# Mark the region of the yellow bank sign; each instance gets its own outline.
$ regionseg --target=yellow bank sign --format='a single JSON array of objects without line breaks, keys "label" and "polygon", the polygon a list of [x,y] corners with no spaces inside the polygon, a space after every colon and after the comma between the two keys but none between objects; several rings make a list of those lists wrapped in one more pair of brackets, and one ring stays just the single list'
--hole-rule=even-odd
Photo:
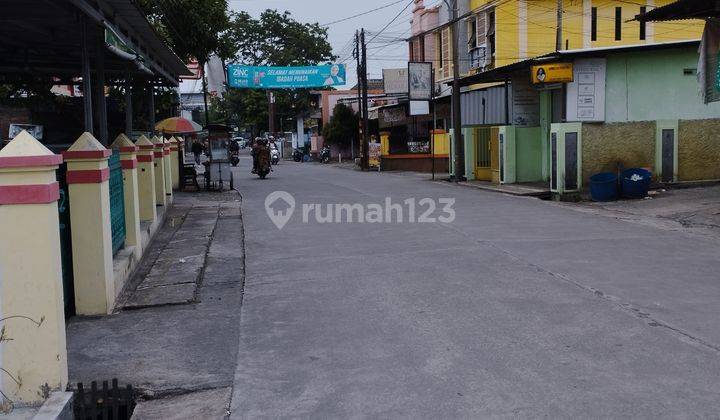
[{"label": "yellow bank sign", "polygon": [[548,64],[532,66],[531,71],[532,82],[535,84],[548,83],[566,83],[573,82],[573,63],[550,63]]}]

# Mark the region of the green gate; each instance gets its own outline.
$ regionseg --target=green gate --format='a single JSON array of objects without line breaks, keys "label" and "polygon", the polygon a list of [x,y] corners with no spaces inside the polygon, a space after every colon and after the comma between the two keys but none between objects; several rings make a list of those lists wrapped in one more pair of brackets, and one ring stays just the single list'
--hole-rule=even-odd
[{"label": "green gate", "polygon": [[125,224],[124,201],[123,176],[119,150],[114,150],[109,160],[109,169],[110,173],[109,180],[111,220],[112,242],[113,255],[117,253],[124,245],[126,237]]}]

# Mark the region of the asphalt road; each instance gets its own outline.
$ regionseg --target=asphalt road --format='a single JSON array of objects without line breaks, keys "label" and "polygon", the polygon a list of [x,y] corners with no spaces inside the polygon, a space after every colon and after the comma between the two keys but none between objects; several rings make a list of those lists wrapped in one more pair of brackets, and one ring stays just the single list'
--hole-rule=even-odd
[{"label": "asphalt road", "polygon": [[[282,417],[309,418],[484,418],[488,417],[615,418],[718,417],[720,410],[720,244],[709,239],[576,211],[553,203],[431,182],[413,174],[365,173],[314,164],[283,162],[264,182],[249,174],[249,161],[244,159],[236,174],[243,201],[247,265],[245,292],[241,313],[241,339],[232,402],[232,418]],[[302,203],[335,203],[384,204],[386,196],[398,203],[409,198],[455,198],[456,220],[451,223],[317,223],[312,215],[303,224]],[[292,192],[297,203],[294,217],[278,231],[265,212],[265,196],[277,190]]]}]

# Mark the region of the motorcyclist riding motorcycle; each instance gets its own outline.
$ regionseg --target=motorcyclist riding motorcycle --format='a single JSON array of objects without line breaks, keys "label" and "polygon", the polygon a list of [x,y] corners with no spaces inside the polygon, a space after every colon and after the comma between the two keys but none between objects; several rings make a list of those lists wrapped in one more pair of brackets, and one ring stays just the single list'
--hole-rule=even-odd
[{"label": "motorcyclist riding motorcycle", "polygon": [[321,149],[320,156],[320,161],[323,163],[327,163],[330,161],[331,157],[330,148],[326,145]]},{"label": "motorcyclist riding motorcycle", "polygon": [[230,162],[233,166],[237,166],[239,163],[239,152],[240,148],[238,142],[234,140],[231,140],[229,145],[228,146],[228,153]]},{"label": "motorcyclist riding motorcycle", "polygon": [[258,151],[260,147],[260,142],[263,140],[259,137],[258,137],[253,141],[251,149],[251,153],[253,160],[253,167],[252,172],[253,174],[257,173],[258,153]]},{"label": "motorcyclist riding motorcycle", "polygon": [[270,143],[270,147],[271,163],[272,165],[276,165],[279,164],[280,155],[279,151],[275,145],[274,143]]},{"label": "motorcyclist riding motorcycle", "polygon": [[270,150],[267,144],[267,140],[263,139],[257,139],[255,144],[253,148],[254,164],[253,173],[257,173],[262,180],[271,172],[270,155]]}]

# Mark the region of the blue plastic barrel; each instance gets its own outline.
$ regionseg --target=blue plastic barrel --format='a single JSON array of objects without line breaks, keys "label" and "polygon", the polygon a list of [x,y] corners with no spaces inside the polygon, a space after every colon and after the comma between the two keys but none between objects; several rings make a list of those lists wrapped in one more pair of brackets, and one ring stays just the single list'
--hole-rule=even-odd
[{"label": "blue plastic barrel", "polygon": [[617,185],[617,178],[616,174],[607,172],[608,173],[602,173],[596,174],[590,177],[590,189],[592,200],[598,202],[611,201],[617,199],[618,194]]},{"label": "blue plastic barrel", "polygon": [[643,198],[647,196],[652,178],[652,173],[646,169],[638,168],[633,168],[623,171],[621,175],[622,191],[623,198]]}]

